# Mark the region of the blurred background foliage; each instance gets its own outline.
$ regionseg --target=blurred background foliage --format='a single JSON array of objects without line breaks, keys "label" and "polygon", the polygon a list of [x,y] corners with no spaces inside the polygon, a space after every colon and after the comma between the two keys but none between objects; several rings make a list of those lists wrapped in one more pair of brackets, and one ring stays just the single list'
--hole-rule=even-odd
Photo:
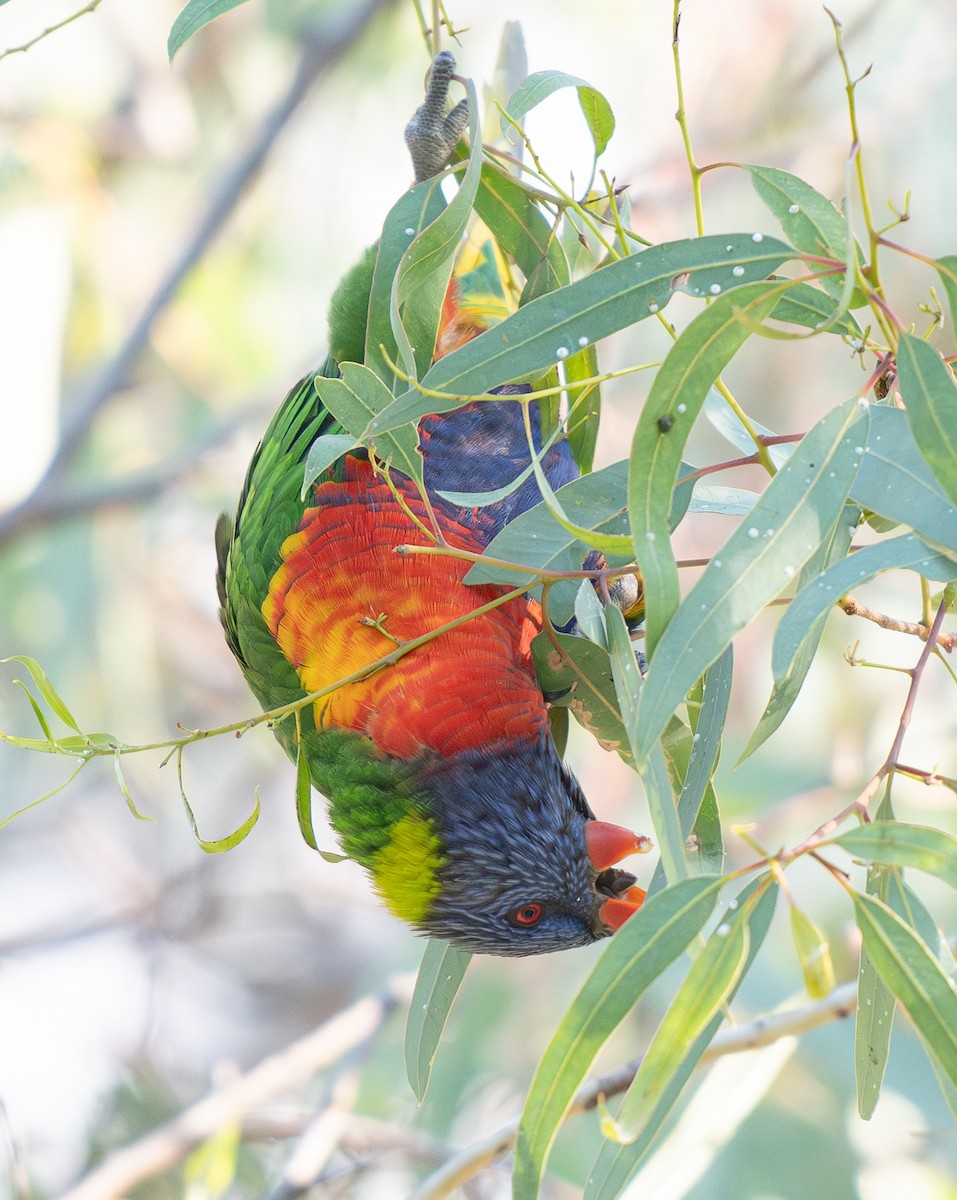
[{"label": "blurred background foliage", "polygon": [[[0,651],[38,657],[84,725],[142,742],[251,715],[256,708],[221,638],[214,603],[212,529],[217,512],[233,505],[254,443],[288,384],[323,357],[328,296],[411,178],[401,131],[418,101],[428,61],[411,4],[254,0],[208,26],[168,66],[165,49],[176,0],[103,1],[96,10],[0,65]],[[58,1193],[89,1164],[362,996],[417,964],[422,945],[376,904],[358,867],[324,864],[301,842],[294,816],[293,771],[265,731],[190,748],[185,781],[203,837],[221,837],[245,818],[258,785],[264,813],[249,840],[225,856],[203,856],[182,812],[175,775],[146,754],[125,763],[142,822],[131,819],[106,762],[93,764],[72,787],[0,831],[0,1098],[37,1195]],[[922,1052],[901,1018],[881,1103],[869,1125],[855,1118],[850,1023],[834,1023],[805,1036],[757,1111],[699,1181],[655,1176],[655,1199],[956,1197],[957,1136]],[[787,168],[840,200],[848,145],[843,86],[827,14],[802,0],[687,0],[682,27],[686,101],[699,161],[763,162]],[[754,822],[764,845],[793,844],[851,798],[883,759],[899,719],[906,677],[847,665],[842,651],[859,638],[861,658],[909,668],[917,643],[835,614],[801,700],[781,732],[737,772],[731,767],[768,694],[772,611],[740,640],[732,720],[717,792],[727,820]],[[531,69],[560,68],[584,77],[610,97],[619,125],[602,165],[630,190],[635,228],[653,242],[694,233],[686,165],[674,119],[670,2],[452,0],[461,72],[490,80],[504,22],[522,19]],[[458,1146],[497,1128],[518,1110],[533,1067],[595,954],[585,950],[540,960],[475,960],[450,1022],[426,1101],[418,1110],[402,1071],[402,1012],[394,1014],[363,1058],[306,1085],[272,1114],[293,1129],[350,1072],[359,1072],[354,1112]],[[954,169],[945,116],[957,111],[957,9],[928,0],[842,0],[838,10],[853,65],[875,69],[857,95],[872,195],[911,209],[900,239],[931,256],[954,251]],[[849,349],[836,339],[770,345],[754,339],[730,379],[748,409],[778,433],[806,431],[838,394],[854,395],[865,377]],[[142,347],[88,423],[84,409],[232,171],[251,178],[144,337]],[[327,1195],[406,1196],[431,1155],[363,1150],[359,1120],[329,1161]],[[637,776],[574,732],[569,758],[605,817],[648,828]],[[537,151],[556,176],[586,178],[591,151],[573,98],[557,97],[528,121]],[[739,1021],[801,993],[800,973],[784,926],[735,1003]],[[954,695],[929,671],[908,741],[908,760],[935,763],[954,746]],[[789,874],[802,905],[828,933],[840,980],[852,979],[858,954],[849,912],[833,888],[818,897],[806,863]],[[706,231],[772,227],[742,173],[728,169],[705,177]],[[66,763],[0,746],[0,819],[63,781]],[[600,1139],[594,1114],[572,1119],[556,1149],[549,1195],[574,1196]],[[78,9],[70,0],[10,0],[0,8],[0,49],[19,46]],[[609,386],[597,466],[620,458],[648,381],[637,375]],[[249,1144],[229,1195],[262,1196],[290,1151],[282,1138]],[[600,1067],[635,1056],[669,996],[667,975],[609,1045]],[[900,819],[938,824],[953,795],[899,780],[895,792]],[[861,594],[874,608],[919,620],[917,584],[887,577]],[[242,163],[299,69],[305,83],[256,174]],[[605,369],[661,356],[660,334],[644,324],[605,349]],[[932,277],[892,258],[884,270],[901,312],[928,300]],[[0,677],[0,729],[32,733],[30,713],[6,666]],[[705,556],[723,535],[720,516],[683,524],[678,555]],[[468,1195],[506,1195],[507,1172],[492,1168]],[[180,1171],[144,1186],[149,1197],[184,1194]],[[316,67],[315,30],[339,41],[329,66]],[[955,913],[945,889],[920,880],[937,914]],[[699,434],[696,457],[727,457],[717,435]],[[751,856],[732,838],[729,867]],[[58,444],[63,468],[43,476]],[[191,1195],[216,1193],[199,1178]]]}]

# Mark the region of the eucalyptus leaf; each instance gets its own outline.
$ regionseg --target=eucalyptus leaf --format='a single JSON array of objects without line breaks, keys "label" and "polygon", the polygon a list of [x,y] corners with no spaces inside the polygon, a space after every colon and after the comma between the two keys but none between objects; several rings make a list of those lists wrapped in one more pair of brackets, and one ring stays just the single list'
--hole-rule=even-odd
[{"label": "eucalyptus leaf", "polygon": [[952,502],[957,503],[957,387],[952,372],[935,349],[920,337],[904,332],[900,335],[897,357],[898,383],[906,405],[906,415],[915,441],[937,480]]},{"label": "eucalyptus leaf", "polygon": [[701,297],[710,295],[712,286],[725,292],[766,276],[794,252],[785,243],[759,235],[733,234],[665,243],[621,259],[523,306],[514,314],[434,364],[421,381],[423,388],[446,394],[446,398],[423,395],[411,388],[369,425],[369,436],[418,420],[426,414],[449,411],[461,402],[461,397],[485,393],[502,384],[535,378],[575,351],[659,312],[677,291]]},{"label": "eucalyptus leaf", "polygon": [[738,632],[791,581],[840,518],[862,456],[856,453],[856,444],[865,437],[866,417],[851,400],[830,412],[812,428],[768,486],[751,513],[716,554],[670,621],[650,662],[639,709],[637,742],[633,747],[640,766],[671,715],[697,679],[717,659]]},{"label": "eucalyptus leaf", "polygon": [[604,152],[615,128],[614,116],[607,100],[599,91],[582,79],[556,70],[546,70],[529,75],[510,99],[501,122],[503,135],[510,141],[511,122],[519,123],[526,114],[558,90],[573,87],[577,89],[580,104],[594,144],[596,159]]},{"label": "eucalyptus leaf", "polygon": [[178,51],[198,30],[219,16],[239,6],[244,0],[189,0],[176,18],[170,31],[167,44],[168,60],[171,62]]},{"label": "eucalyptus leaf", "polygon": [[631,450],[628,489],[628,505],[636,558],[643,573],[648,612],[646,636],[647,654],[651,660],[660,638],[680,599],[678,571],[669,537],[669,518],[674,487],[687,439],[713,382],[752,333],[743,316],[758,322],[770,313],[780,294],[780,285],[761,281],[724,294],[694,320],[674,344],[657,373],[635,429]]},{"label": "eucalyptus leaf", "polygon": [[430,939],[427,943],[420,966],[408,1014],[405,1039],[405,1061],[410,1084],[418,1102],[422,1102],[426,1093],[436,1052],[452,1006],[472,956],[467,952],[435,939]]},{"label": "eucalyptus leaf", "polygon": [[851,491],[851,498],[862,507],[913,529],[934,549],[957,559],[957,521],[954,502],[948,497],[923,457],[911,433],[906,414],[895,407],[871,405],[870,429],[867,438],[860,441],[862,461]]},{"label": "eucalyptus leaf", "polygon": [[[724,1013],[718,1012],[692,1044],[679,1056],[670,1079],[662,1093],[656,1109],[647,1119],[643,1130],[632,1143],[626,1145],[606,1139],[587,1179],[583,1200],[616,1200],[629,1177],[654,1148],[657,1136],[679,1099],[681,1092],[724,1019]],[[723,920],[732,927],[747,921],[749,950],[741,978],[749,970],[770,928],[778,892],[777,882],[765,875],[752,880],[730,905]],[[729,1002],[736,992],[733,988],[728,997]]]},{"label": "eucalyptus leaf", "polygon": [[614,1140],[626,1143],[635,1141],[645,1130],[670,1086],[688,1046],[694,1044],[738,986],[748,957],[749,933],[747,919],[731,923],[722,923],[713,931],[679,987],[648,1047],[613,1123]]},{"label": "eucalyptus leaf", "polygon": [[924,941],[896,914],[874,897],[853,892],[855,914],[865,948],[881,977],[907,1011],[928,1049],[952,1085],[957,1085],[957,991]]},{"label": "eucalyptus leaf", "polygon": [[914,868],[934,875],[957,889],[957,838],[941,830],[931,827],[882,819],[849,831],[832,841],[851,854],[873,863]]},{"label": "eucalyptus leaf", "polygon": [[[749,756],[780,727],[798,696],[813,662],[826,622],[829,609],[825,608],[815,617],[807,617],[786,668],[775,680],[767,705],[739,758],[739,763]],[[861,516],[860,509],[853,505],[846,505],[843,513],[817,551],[804,565],[799,573],[795,595],[785,614],[786,619],[796,602],[816,587],[822,576],[822,569],[845,558]]]},{"label": "eucalyptus leaf", "polygon": [[565,1015],[539,1063],[524,1108],[515,1145],[514,1200],[536,1200],[547,1154],[567,1109],[601,1047],[640,998],[641,994],[685,949],[702,928],[715,907],[722,879],[697,875],[681,881],[647,899],[641,909],[614,935]]}]

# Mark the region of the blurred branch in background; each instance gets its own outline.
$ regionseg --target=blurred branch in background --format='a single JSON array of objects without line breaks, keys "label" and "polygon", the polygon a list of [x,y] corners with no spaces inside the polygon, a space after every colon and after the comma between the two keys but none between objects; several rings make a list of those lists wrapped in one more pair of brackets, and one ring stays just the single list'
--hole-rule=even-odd
[{"label": "blurred branch in background", "polygon": [[223,173],[195,227],[119,349],[84,392],[65,408],[59,443],[45,471],[31,493],[0,516],[0,547],[29,528],[78,510],[87,511],[102,505],[137,502],[155,493],[189,467],[221,436],[215,433],[206,444],[193,445],[182,462],[162,466],[144,476],[121,482],[103,490],[78,494],[63,484],[66,469],[84,442],[97,415],[110,399],[126,385],[131,368],[145,347],[153,325],[235,209],[288,122],[315,83],[360,38],[378,14],[394,4],[395,0],[367,0],[302,34],[302,53],[286,92],[266,116],[257,132]]},{"label": "blurred branch in background", "polygon": [[265,1059],[250,1071],[209,1095],[151,1134],[111,1155],[81,1182],[63,1195],[62,1200],[107,1200],[124,1194],[132,1187],[181,1162],[196,1147],[220,1129],[238,1121],[251,1110],[333,1064],[372,1039],[398,1004],[409,1002],[413,981],[408,975],[391,979],[382,997],[364,997],[282,1051]]},{"label": "blurred branch in background", "polygon": [[[412,977],[402,976],[391,980],[382,998],[365,997],[316,1029],[183,1111],[175,1119],[141,1139],[111,1154],[81,1181],[61,1196],[60,1200],[112,1200],[183,1161],[197,1147],[229,1123],[240,1123],[245,1138],[301,1138],[271,1196],[288,1200],[323,1179],[323,1170],[333,1150],[342,1143],[364,1158],[396,1151],[410,1159],[443,1164],[415,1191],[415,1200],[440,1200],[510,1151],[519,1125],[518,1116],[496,1132],[458,1151],[437,1139],[364,1118],[350,1110],[354,1098],[355,1072],[348,1069],[332,1088],[329,1102],[320,1109],[257,1113],[253,1110],[370,1044],[396,1006],[409,1003]],[[709,1064],[724,1056],[762,1048],[852,1014],[857,1003],[857,983],[843,984],[825,999],[764,1016],[718,1034],[701,1060]],[[603,1099],[626,1092],[641,1062],[636,1060],[591,1079],[577,1094],[568,1115],[580,1114],[595,1108]]]}]

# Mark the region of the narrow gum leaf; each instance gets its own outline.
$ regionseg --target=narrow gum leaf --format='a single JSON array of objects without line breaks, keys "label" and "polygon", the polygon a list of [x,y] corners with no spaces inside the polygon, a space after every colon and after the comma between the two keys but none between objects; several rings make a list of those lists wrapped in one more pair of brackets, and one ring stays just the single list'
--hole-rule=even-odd
[{"label": "narrow gum leaf", "polygon": [[643,572],[647,602],[646,646],[650,658],[679,600],[678,571],[669,539],[669,518],[673,491],[686,441],[715,379],[751,334],[751,329],[740,319],[744,313],[757,322],[770,313],[780,295],[780,285],[762,281],[738,288],[718,298],[707,310],[697,316],[673,345],[656,376],[634,432],[630,458],[628,504],[635,556]]},{"label": "narrow gum leaf", "polygon": [[580,104],[594,144],[596,159],[603,153],[614,130],[615,124],[613,113],[607,99],[602,94],[581,78],[558,71],[550,70],[533,73],[528,76],[510,99],[501,121],[502,133],[509,141],[512,133],[512,123],[519,123],[526,114],[558,90],[573,87],[577,89]]},{"label": "narrow gum leaf", "polygon": [[790,915],[792,940],[797,953],[808,995],[813,999],[823,999],[834,989],[835,983],[834,967],[827,940],[806,914],[797,905],[791,904]]},{"label": "narrow gum leaf", "polygon": [[27,669],[40,695],[54,714],[66,725],[78,734],[83,734],[74,717],[65,703],[61,698],[38,661],[32,657],[21,655],[15,655],[0,659],[0,663],[18,662]]},{"label": "narrow gum leaf", "polygon": [[220,839],[205,839],[200,835],[194,814],[187,798],[183,781],[182,764],[182,747],[179,747],[177,755],[177,774],[182,801],[196,842],[206,854],[216,854],[231,850],[245,839],[257,822],[260,814],[260,801],[258,787],[255,792],[254,808],[250,814],[236,830]]},{"label": "narrow gum leaf", "polygon": [[829,413],[813,427],[772,480],[754,508],[714,557],[672,618],[649,665],[639,708],[636,759],[640,766],[670,717],[697,679],[718,658],[736,634],[788,585],[840,518],[861,459],[855,447],[866,426],[867,416],[851,400]]},{"label": "narrow gum leaf", "polygon": [[122,768],[121,752],[118,748],[113,755],[113,765],[115,778],[126,803],[132,815],[137,819],[143,821],[151,821],[155,819],[139,812],[134,801]]},{"label": "narrow gum leaf", "polygon": [[167,44],[168,61],[171,62],[179,50],[198,30],[219,16],[239,6],[244,0],[189,0],[175,20],[169,34]]},{"label": "narrow gum leaf", "polygon": [[420,419],[423,415],[451,410],[466,396],[482,394],[504,383],[538,377],[561,359],[560,349],[569,354],[585,338],[590,344],[659,312],[677,291],[704,298],[713,285],[726,292],[765,277],[793,254],[792,249],[776,239],[747,234],[730,234],[661,244],[619,260],[524,305],[516,313],[437,362],[422,379],[423,388],[450,394],[447,399],[425,397],[412,389],[399,396],[390,407],[369,425],[369,436]]},{"label": "narrow gum leaf", "polygon": [[[870,1120],[879,1098],[889,1051],[896,1007],[895,998],[878,973],[865,948],[862,945],[859,964],[857,1006],[855,1022],[855,1078],[859,1116],[864,1120]],[[893,872],[880,867],[869,869],[866,890],[887,904]]]},{"label": "narrow gum leaf", "polygon": [[856,919],[862,935],[864,947],[884,982],[905,1008],[930,1052],[952,1085],[957,1085],[957,991],[924,941],[891,910],[874,897],[853,892]]},{"label": "narrow gum leaf", "polygon": [[[605,1141],[589,1173],[584,1192],[584,1200],[617,1200],[629,1177],[655,1147],[660,1132],[679,1099],[683,1089],[724,1019],[724,1014],[719,1011],[680,1058],[655,1111],[648,1119],[642,1132],[630,1145]],[[749,947],[748,956],[741,977],[749,970],[770,928],[779,888],[772,876],[764,875],[751,881],[729,905],[724,919],[730,925],[743,921],[747,922]],[[733,988],[728,997],[729,1002],[735,997]]]},{"label": "narrow gum leaf", "polygon": [[408,1079],[418,1102],[422,1102],[427,1090],[435,1055],[451,1009],[471,958],[470,954],[438,940],[432,939],[427,943],[418,974],[409,1010],[405,1038],[405,1057]]},{"label": "narrow gum leaf", "polygon": [[642,992],[681,954],[703,926],[716,904],[721,878],[700,876],[684,880],[648,899],[639,911],[615,934],[567,1012],[539,1064],[525,1106],[517,1138],[515,1155],[514,1200],[534,1200],[537,1194],[546,1156],[566,1111],[602,1045],[637,1002]]},{"label": "narrow gum leaf", "polygon": [[957,559],[957,525],[954,502],[948,497],[922,455],[911,433],[906,414],[895,407],[871,406],[869,435],[862,444],[863,452],[860,466],[851,491],[851,498],[863,508],[911,528],[936,551]]},{"label": "narrow gum leaf", "polygon": [[304,840],[312,849],[319,850],[314,830],[312,816],[312,789],[307,755],[304,751],[301,735],[300,713],[296,712],[297,732],[299,736],[296,758],[296,775],[295,788],[296,810],[299,827]]},{"label": "narrow gum leaf", "polygon": [[798,592],[787,609],[775,635],[772,659],[772,669],[776,682],[783,681],[791,670],[805,640],[815,627],[820,617],[826,615],[838,598],[887,570],[896,569],[914,570],[926,578],[942,581],[957,577],[957,562],[933,553],[915,534],[906,534],[865,547],[827,568]]},{"label": "narrow gum leaf", "polygon": [[711,935],[685,977],[645,1053],[616,1118],[618,1139],[625,1143],[633,1142],[642,1134],[680,1066],[683,1057],[737,987],[748,956],[749,938],[747,920],[731,923],[722,922]]},{"label": "narrow gum leaf", "polygon": [[939,829],[913,824],[881,820],[849,831],[832,841],[849,853],[869,862],[917,869],[935,875],[953,888],[957,888],[957,838]]},{"label": "narrow gum leaf", "polygon": [[445,202],[437,176],[417,185],[401,196],[387,215],[378,243],[369,298],[364,361],[391,389],[400,383],[387,361],[387,356],[395,364],[399,356],[392,321],[392,289],[402,258],[412,243],[444,210]]},{"label": "narrow gum leaf", "polygon": [[923,339],[903,332],[899,340],[897,359],[898,382],[906,407],[906,414],[915,441],[937,480],[952,501],[957,503],[957,386],[951,371],[934,348]]}]

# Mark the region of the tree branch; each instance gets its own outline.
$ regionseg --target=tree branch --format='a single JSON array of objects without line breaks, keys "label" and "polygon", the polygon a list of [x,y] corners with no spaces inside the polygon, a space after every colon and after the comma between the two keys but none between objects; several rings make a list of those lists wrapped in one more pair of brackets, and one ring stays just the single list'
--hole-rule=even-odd
[{"label": "tree branch", "polygon": [[[838,601],[839,606],[846,615],[858,616],[870,621],[885,629],[916,636],[925,642],[929,640],[932,631],[930,625],[908,622],[880,613],[865,606],[850,595],[846,595]],[[957,644],[957,635],[938,632],[936,636],[936,644],[943,650],[950,653]]]},{"label": "tree branch", "polygon": [[108,362],[84,392],[76,398],[65,415],[60,440],[54,455],[31,494],[0,516],[0,547],[31,522],[31,510],[44,506],[86,437],[97,414],[112,397],[127,384],[132,367],[147,344],[151,328],[232,213],[250,181],[256,175],[279,136],[317,78],[335,65],[345,51],[359,38],[376,15],[395,0],[367,0],[303,36],[303,49],[289,88],[263,120],[258,132],[221,176],[193,232],[169,268],[113,359]]},{"label": "tree branch", "polygon": [[240,1120],[253,1109],[338,1061],[373,1038],[397,1005],[410,1002],[414,979],[406,975],[394,978],[381,998],[365,997],[281,1051],[261,1061],[247,1073],[212,1092],[161,1127],[133,1143],[112,1153],[82,1180],[62,1195],[59,1200],[115,1200],[137,1185],[174,1166],[221,1127]]}]

